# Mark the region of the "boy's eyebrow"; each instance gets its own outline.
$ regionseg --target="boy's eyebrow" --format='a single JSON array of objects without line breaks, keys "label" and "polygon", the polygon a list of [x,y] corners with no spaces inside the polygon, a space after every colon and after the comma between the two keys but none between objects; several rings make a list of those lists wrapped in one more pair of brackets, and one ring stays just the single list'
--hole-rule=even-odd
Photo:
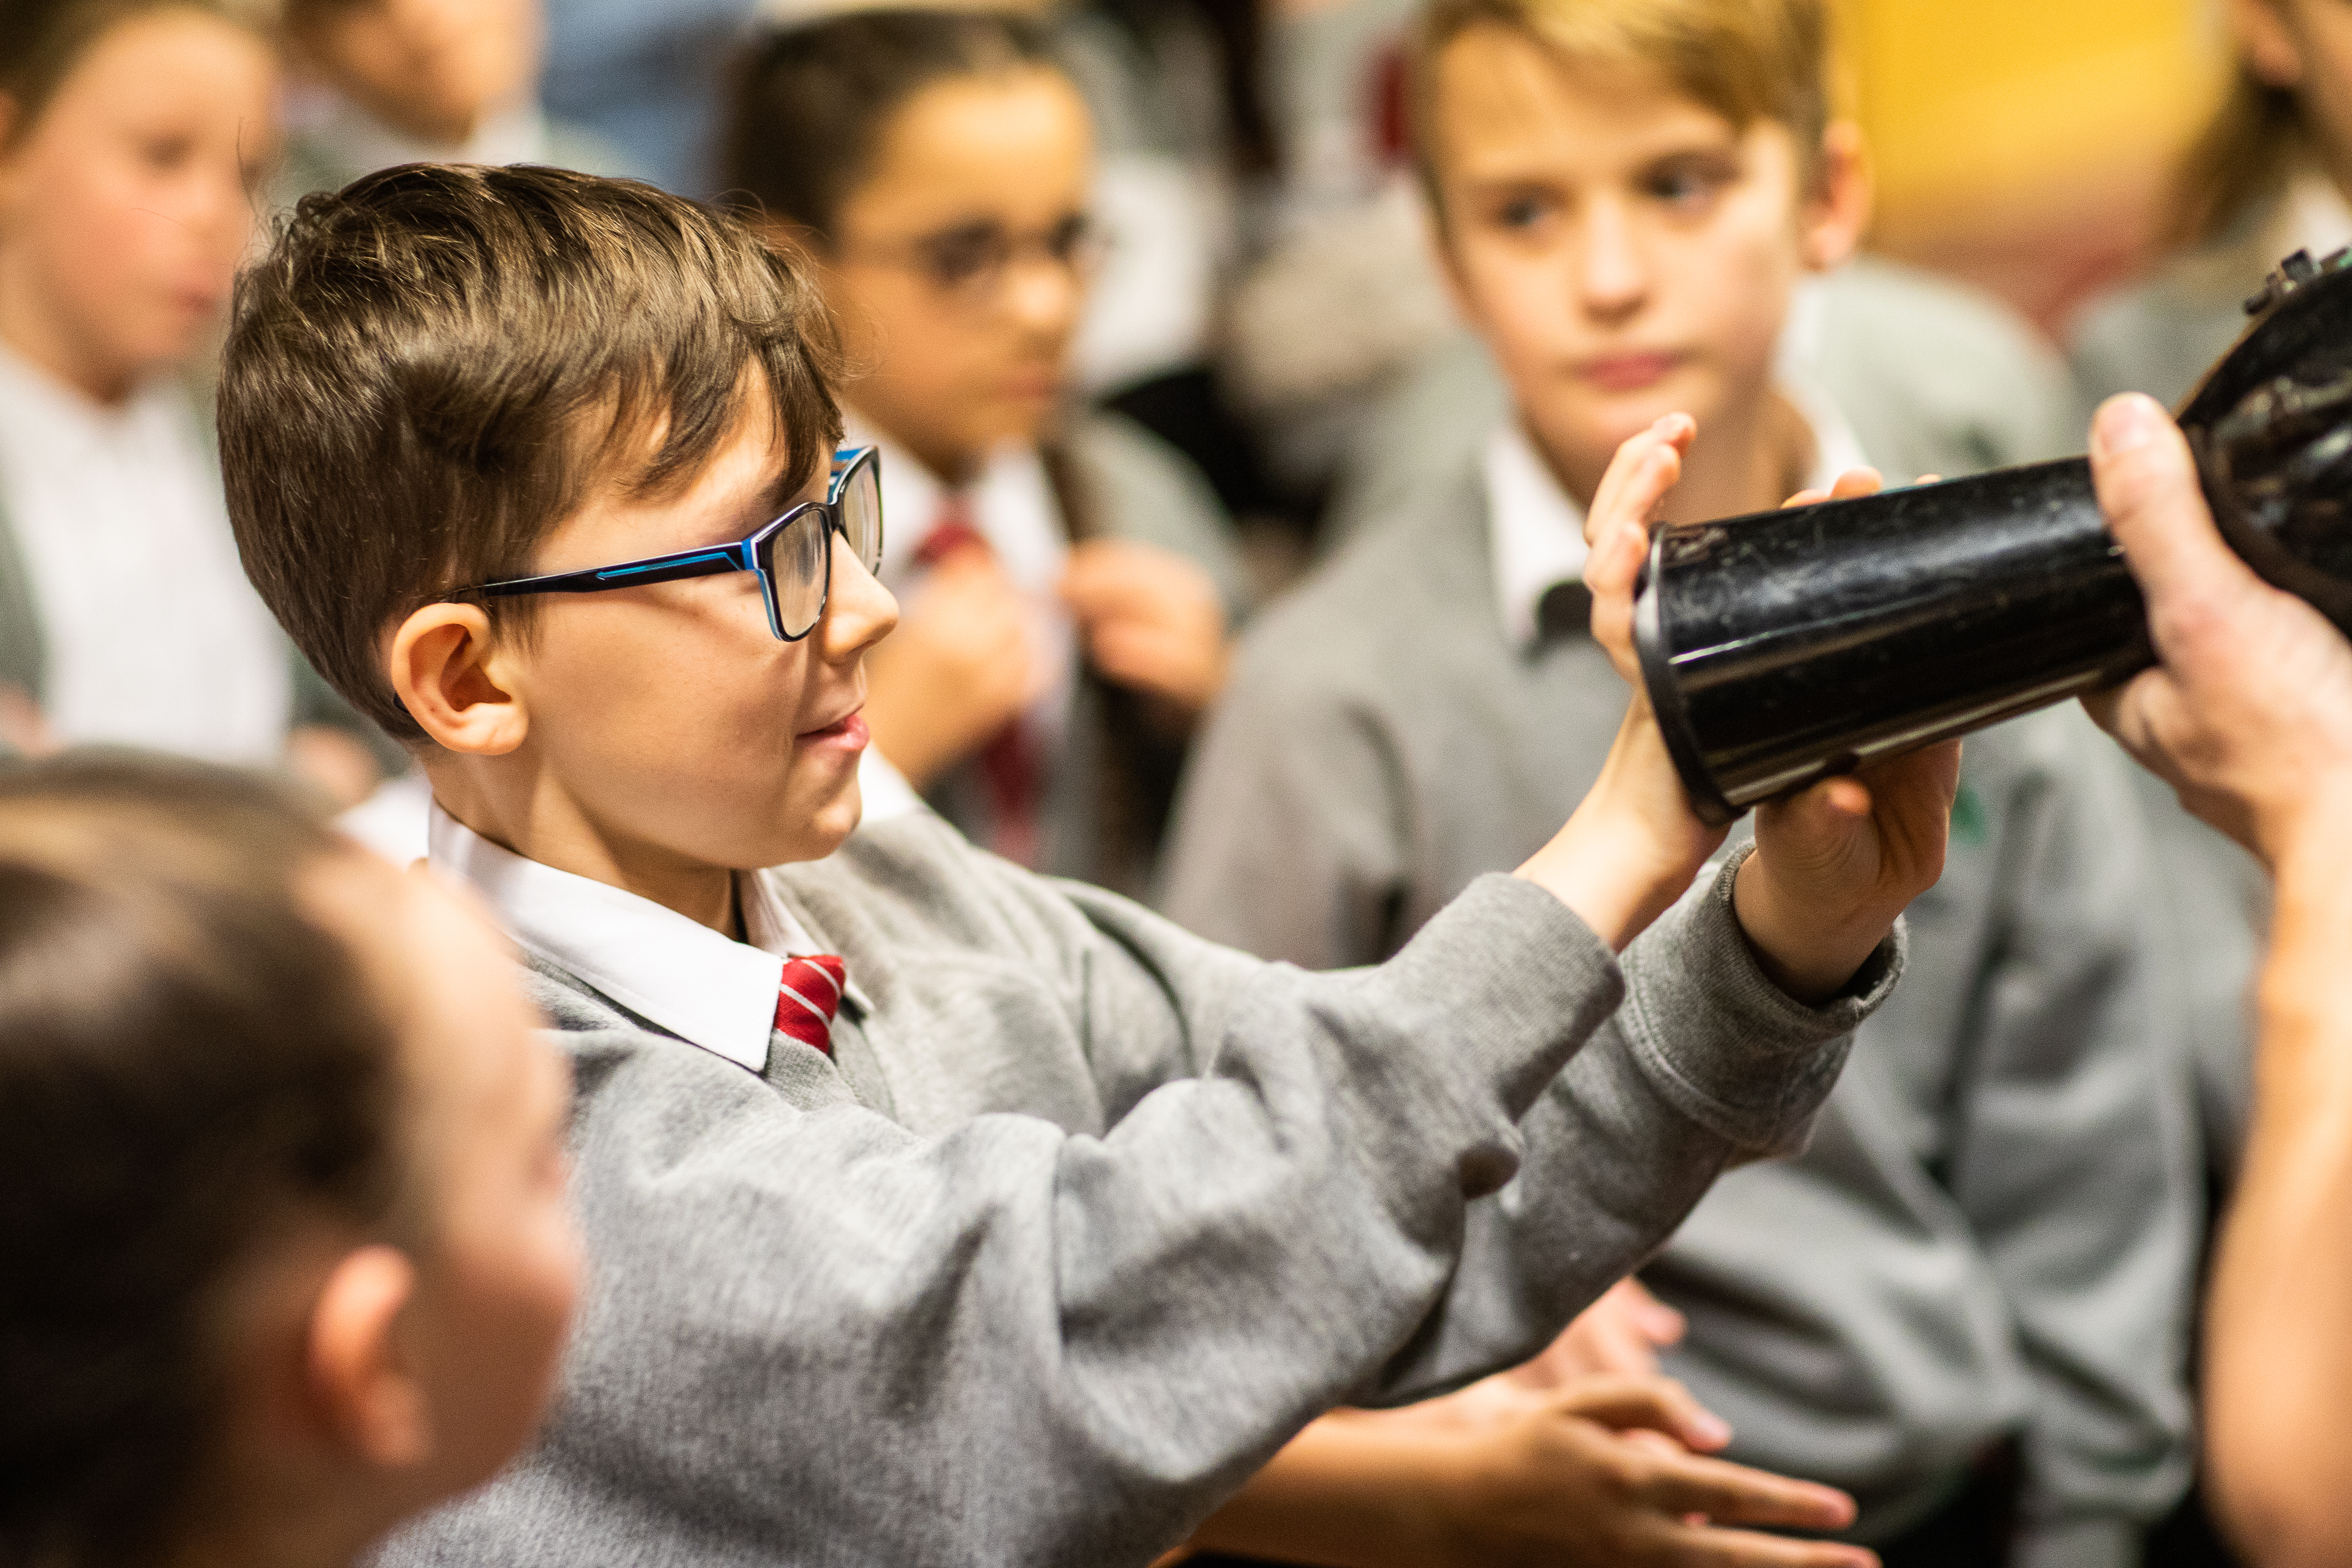
[{"label": "boy's eyebrow", "polygon": [[793,486],[789,472],[779,469],[743,505],[735,509],[736,517],[721,539],[713,539],[713,543],[740,541],[796,504],[804,486]]}]

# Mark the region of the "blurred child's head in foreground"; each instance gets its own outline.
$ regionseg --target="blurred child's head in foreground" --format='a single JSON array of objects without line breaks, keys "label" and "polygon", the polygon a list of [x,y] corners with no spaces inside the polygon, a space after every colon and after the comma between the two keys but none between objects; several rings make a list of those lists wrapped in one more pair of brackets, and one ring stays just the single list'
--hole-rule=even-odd
[{"label": "blurred child's head in foreground", "polygon": [[734,544],[799,501],[823,497],[841,421],[826,382],[838,356],[829,319],[806,262],[747,225],[646,185],[547,169],[415,165],[304,199],[287,234],[241,281],[219,393],[222,459],[233,524],[256,587],[312,664],[362,710],[416,748],[440,799],[461,821],[515,848],[526,838],[571,869],[630,886],[824,855],[856,826],[863,650],[895,623],[896,606],[845,548],[832,549],[830,609],[806,638],[782,642],[771,629],[759,580],[747,571],[584,593],[485,599],[475,584]]},{"label": "blurred child's head in foreground", "polygon": [[96,402],[118,401],[142,378],[187,359],[217,319],[251,235],[255,188],[278,152],[277,69],[269,41],[249,20],[250,8],[221,0],[14,0],[0,8],[0,340]]},{"label": "blurred child's head in foreground", "polygon": [[1762,404],[1794,288],[1803,274],[1834,266],[1850,253],[1867,213],[1868,193],[1856,134],[1830,120],[1824,8],[1820,0],[1435,0],[1424,13],[1416,48],[1414,100],[1419,157],[1448,276],[1465,314],[1495,350],[1517,395],[1521,416],[1574,488],[1588,496],[1618,444],[1669,411],[1696,414],[1705,441],[1735,430]]},{"label": "blurred child's head in foreground", "polygon": [[944,478],[961,480],[998,443],[1034,443],[1062,402],[1097,239],[1087,218],[1095,141],[1087,108],[1034,21],[982,12],[862,11],[779,32],[753,46],[739,66],[724,140],[723,183],[760,215],[802,240],[815,254],[859,377],[847,394],[860,413]]},{"label": "blurred child's head in foreground", "polygon": [[332,833],[273,784],[192,763],[84,752],[0,773],[0,1560],[89,1565],[209,1556],[255,1563],[340,1562],[404,1515],[487,1478],[529,1437],[551,1386],[577,1271],[561,1155],[567,1078],[539,1040],[497,941],[476,915],[425,877],[399,873]]}]

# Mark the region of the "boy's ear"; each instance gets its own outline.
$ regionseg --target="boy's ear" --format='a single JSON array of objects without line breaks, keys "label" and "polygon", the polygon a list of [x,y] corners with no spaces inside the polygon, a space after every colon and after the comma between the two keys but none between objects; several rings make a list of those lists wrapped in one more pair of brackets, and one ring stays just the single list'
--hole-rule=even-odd
[{"label": "boy's ear", "polygon": [[413,717],[441,747],[457,754],[503,756],[520,746],[529,730],[525,703],[499,676],[497,651],[487,613],[478,605],[440,601],[417,609],[394,632],[388,655],[388,675],[395,693]]},{"label": "boy's ear", "polygon": [[2303,53],[2275,0],[2230,0],[2228,20],[2248,66],[2263,83],[2276,89],[2293,89],[2300,86],[2305,73]]},{"label": "boy's ear", "polygon": [[1801,217],[1803,260],[1808,268],[1818,273],[1832,270],[1852,257],[1869,225],[1874,199],[1874,187],[1864,136],[1857,123],[1839,120],[1824,128],[1812,189],[1803,205]]},{"label": "boy's ear", "polygon": [[312,1406],[334,1440],[365,1463],[384,1470],[410,1469],[429,1458],[433,1451],[432,1414],[423,1388],[404,1357],[399,1333],[400,1318],[415,1295],[416,1270],[406,1255],[388,1246],[372,1245],[347,1254],[331,1272],[310,1312],[307,1379]]}]

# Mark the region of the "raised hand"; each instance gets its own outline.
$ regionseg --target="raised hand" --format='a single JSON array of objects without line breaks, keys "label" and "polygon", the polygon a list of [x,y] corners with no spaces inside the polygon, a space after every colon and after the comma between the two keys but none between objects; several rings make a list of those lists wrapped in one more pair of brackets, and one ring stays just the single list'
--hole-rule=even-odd
[{"label": "raised hand", "polygon": [[907,600],[897,629],[866,656],[867,697],[864,712],[877,748],[919,789],[980,747],[1033,701],[1047,674],[1034,646],[1030,612],[1018,590],[985,551],[968,548],[942,558]]},{"label": "raised hand", "polygon": [[1197,563],[1181,554],[1140,541],[1095,538],[1073,548],[1060,591],[1076,620],[1088,657],[1104,676],[1115,684],[1158,700],[1187,725],[1216,697],[1226,677],[1229,649],[1223,606],[1212,580]]},{"label": "raised hand", "polygon": [[1671,414],[1623,444],[1604,476],[1588,514],[1586,583],[1593,597],[1592,628],[1633,690],[1628,710],[1599,778],[1562,830],[1516,873],[1554,893],[1614,949],[1621,950],[1679,896],[1725,835],[1704,823],[1692,812],[1641,684],[1632,635],[1633,587],[1647,546],[1648,524],[1680,476],[1681,462],[1697,428],[1687,415]]}]

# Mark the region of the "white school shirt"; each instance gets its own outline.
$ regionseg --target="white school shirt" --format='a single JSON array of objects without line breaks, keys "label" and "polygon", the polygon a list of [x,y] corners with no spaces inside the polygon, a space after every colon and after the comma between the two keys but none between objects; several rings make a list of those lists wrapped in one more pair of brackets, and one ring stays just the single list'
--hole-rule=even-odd
[{"label": "white school shirt", "polygon": [[45,643],[45,718],[60,741],[131,744],[233,764],[267,765],[281,756],[292,701],[289,654],[269,614],[242,573],[219,483],[184,392],[170,381],[147,384],[121,407],[100,406],[0,343],[0,499],[24,559]]},{"label": "white school shirt", "polygon": [[[1517,420],[1495,429],[1486,443],[1482,467],[1489,502],[1492,567],[1498,608],[1507,637],[1521,650],[1533,646],[1538,634],[1538,607],[1545,593],[1561,583],[1581,581],[1587,557],[1583,509],[1567,495]],[[1834,404],[1814,388],[1786,379],[1777,388],[1802,415],[1813,436],[1815,460],[1805,487],[1826,487],[1843,472],[1867,465],[1858,439]]]},{"label": "white school shirt", "polygon": [[[968,514],[1028,608],[1034,646],[1050,674],[1025,716],[1047,773],[1066,729],[1077,664],[1077,627],[1057,592],[1069,554],[1066,528],[1043,461],[1034,448],[1008,444],[992,455],[962,494]],[[938,519],[948,494],[944,486],[911,455],[853,420],[845,444],[880,447],[885,547],[880,580],[903,601],[919,594],[926,571],[914,559]]]},{"label": "white school shirt", "polygon": [[[468,884],[488,903],[500,926],[524,950],[561,967],[626,1009],[688,1042],[756,1072],[765,1071],[786,957],[820,950],[761,873],[736,873],[747,939],[740,942],[639,895],[520,857],[467,829],[436,802],[430,810],[429,862],[436,872]],[[856,1007],[868,1005],[852,974],[844,994]]]}]

